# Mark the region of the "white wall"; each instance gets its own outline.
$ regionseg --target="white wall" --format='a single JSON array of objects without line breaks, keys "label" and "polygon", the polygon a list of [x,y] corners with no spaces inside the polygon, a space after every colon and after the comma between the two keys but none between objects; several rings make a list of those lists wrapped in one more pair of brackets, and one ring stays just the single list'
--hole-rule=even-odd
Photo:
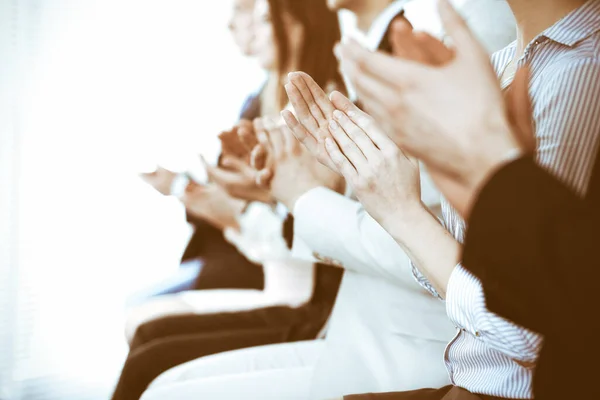
[{"label": "white wall", "polygon": [[[12,336],[19,361],[11,371],[19,393],[13,399],[42,400],[107,399],[126,351],[122,330],[124,304],[128,294],[174,271],[190,231],[178,201],[160,196],[138,179],[137,170],[156,160],[174,165],[182,155],[198,153],[217,154],[216,133],[232,124],[246,95],[258,87],[263,76],[255,64],[238,54],[225,28],[231,1],[161,0],[3,0],[1,12],[16,8],[25,17],[16,24],[23,37],[21,73],[27,83],[19,90],[17,130],[3,134],[0,147],[12,155],[1,163],[15,166],[19,174],[3,177],[2,202],[8,198],[7,191],[18,181],[18,208],[1,210],[18,224],[18,231],[8,231],[3,219],[0,244],[12,239],[11,254],[3,252],[1,271],[18,271],[18,299],[0,318],[18,313],[19,319]],[[6,267],[5,260],[18,260],[18,265]],[[19,148],[9,140],[18,136]],[[0,111],[0,123],[9,124]]]}]

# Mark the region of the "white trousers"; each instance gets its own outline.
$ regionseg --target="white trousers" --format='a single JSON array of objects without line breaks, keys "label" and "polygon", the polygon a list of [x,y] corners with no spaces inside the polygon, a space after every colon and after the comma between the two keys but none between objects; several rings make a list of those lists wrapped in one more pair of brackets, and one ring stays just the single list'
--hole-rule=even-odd
[{"label": "white trousers", "polygon": [[326,342],[322,340],[309,341],[262,346],[226,352],[205,357],[180,365],[160,375],[143,395],[142,400],[171,399],[196,399],[200,398],[211,399],[247,398],[268,399],[308,399],[314,368],[322,353]]}]

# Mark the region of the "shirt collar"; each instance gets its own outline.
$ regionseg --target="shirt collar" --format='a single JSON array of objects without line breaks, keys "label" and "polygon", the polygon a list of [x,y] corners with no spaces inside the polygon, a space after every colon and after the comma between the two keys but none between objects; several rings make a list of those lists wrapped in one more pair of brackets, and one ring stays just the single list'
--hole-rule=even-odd
[{"label": "shirt collar", "polygon": [[373,51],[377,50],[384,37],[388,30],[390,24],[393,20],[403,9],[408,0],[398,0],[393,2],[381,13],[377,17],[371,25],[366,36],[366,45],[368,49]]},{"label": "shirt collar", "polygon": [[558,43],[571,47],[595,33],[600,31],[600,0],[588,0],[587,2],[564,17],[549,28],[544,31],[541,35]]}]

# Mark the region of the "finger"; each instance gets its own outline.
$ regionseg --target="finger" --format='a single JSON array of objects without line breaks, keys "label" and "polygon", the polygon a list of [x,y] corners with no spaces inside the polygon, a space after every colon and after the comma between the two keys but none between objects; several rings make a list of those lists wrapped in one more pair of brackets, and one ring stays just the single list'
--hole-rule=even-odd
[{"label": "finger", "polygon": [[448,0],[438,0],[438,10],[445,33],[449,36],[452,41],[457,53],[463,57],[474,58],[481,58],[484,54],[487,61],[488,57],[486,52],[472,32],[465,21],[449,2]]},{"label": "finger", "polygon": [[284,141],[284,149],[286,153],[290,154],[294,154],[298,148],[299,143],[295,136],[293,134],[291,130],[286,126],[283,126],[279,128],[281,130]]},{"label": "finger", "polygon": [[300,123],[305,127],[308,132],[315,132],[318,130],[319,126],[317,121],[312,114],[309,109],[309,107],[305,100],[303,96],[293,83],[289,83],[284,86],[285,89],[291,104],[297,116]]},{"label": "finger", "polygon": [[427,55],[428,63],[434,66],[441,66],[450,62],[454,57],[454,51],[443,44],[443,42],[429,34],[425,32],[414,32],[414,39],[419,47],[423,49],[424,53]]},{"label": "finger", "polygon": [[533,127],[533,115],[529,90],[529,67],[522,67],[516,73],[512,83],[508,89],[507,98],[507,110],[514,134],[524,152],[530,154],[534,152],[536,147],[536,140]]},{"label": "finger", "polygon": [[221,169],[217,167],[206,165],[206,169],[208,178],[209,178],[209,182],[213,182],[224,188],[229,186],[234,180],[234,175],[231,173]]},{"label": "finger", "polygon": [[323,122],[327,117],[322,111],[320,106],[317,102],[303,77],[294,73],[289,74],[290,83],[299,91],[308,107],[308,109],[315,120],[322,126]]},{"label": "finger", "polygon": [[392,140],[376,125],[373,118],[368,114],[362,111],[345,96],[338,92],[333,92],[331,96],[332,101],[336,108],[341,111],[355,124],[364,132],[367,134],[370,139],[380,150],[390,146],[396,146]]},{"label": "finger", "polygon": [[256,179],[256,183],[259,187],[266,188],[270,187],[270,184],[273,177],[273,171],[269,168],[262,170],[258,172]]},{"label": "finger", "polygon": [[303,125],[299,123],[295,116],[289,110],[284,110],[281,114],[286,124],[293,134],[298,141],[312,154],[316,156],[318,152],[318,141],[305,129]]},{"label": "finger", "polygon": [[[347,64],[346,69],[347,75],[353,83],[359,98],[364,108],[375,120],[381,121],[386,120],[389,104],[396,104],[396,108],[400,106],[400,100],[404,94],[401,88],[395,88],[389,84],[371,76],[358,72],[353,64]],[[393,116],[397,118],[401,116]]]},{"label": "finger", "polygon": [[221,163],[223,166],[231,170],[237,171],[242,173],[246,173],[249,169],[247,164],[245,162],[238,158],[230,156],[226,156],[222,158]]},{"label": "finger", "polygon": [[370,116],[363,111],[351,101],[347,97],[341,93],[337,91],[333,91],[330,96],[332,103],[336,109],[341,111],[347,115],[351,116],[352,119],[356,118],[358,121],[358,118],[370,118]]},{"label": "finger", "polygon": [[250,152],[258,142],[256,138],[256,135],[252,124],[246,125],[240,125],[237,131],[239,139],[242,144],[247,152]]},{"label": "finger", "polygon": [[342,60],[342,66],[345,70],[348,65],[361,74],[370,76],[380,81],[384,84],[399,88],[410,85],[416,76],[426,78],[425,74],[429,71],[431,67],[420,64],[411,60],[400,59],[380,52],[372,52],[363,48],[356,41],[350,40],[347,43],[340,45],[339,50]]},{"label": "finger", "polygon": [[267,134],[272,147],[273,154],[276,158],[283,153],[284,149],[284,139],[282,133],[282,128],[272,126],[266,129]]},{"label": "finger", "polygon": [[341,127],[360,150],[367,160],[377,157],[379,152],[375,145],[367,133],[366,133],[344,113],[338,110],[334,111],[334,118]]},{"label": "finger", "polygon": [[350,138],[348,134],[340,125],[336,120],[330,120],[329,129],[339,148],[342,152],[347,160],[351,162],[355,169],[359,170],[363,169],[368,162],[366,157],[354,141]]},{"label": "finger", "polygon": [[346,180],[351,182],[355,180],[359,176],[355,168],[342,152],[334,140],[330,138],[325,138],[325,147],[328,154],[338,172],[343,175]]},{"label": "finger", "polygon": [[303,72],[297,72],[291,74],[291,80],[297,87],[297,83],[303,82],[308,89],[312,97],[318,106],[325,119],[331,118],[334,108],[325,92],[314,80],[311,76]]},{"label": "finger", "polygon": [[405,18],[401,19],[398,19],[393,22],[389,36],[392,46],[393,54],[397,57],[425,64],[429,64],[429,54],[416,42],[412,26]]},{"label": "finger", "polygon": [[252,150],[251,157],[251,164],[254,170],[259,171],[267,166],[267,162],[268,156],[268,152],[266,148],[263,144],[259,144]]}]

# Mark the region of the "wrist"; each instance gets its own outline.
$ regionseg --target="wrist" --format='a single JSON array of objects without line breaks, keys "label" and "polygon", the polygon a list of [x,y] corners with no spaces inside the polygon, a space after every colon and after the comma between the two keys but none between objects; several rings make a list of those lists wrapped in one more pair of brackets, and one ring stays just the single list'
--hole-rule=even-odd
[{"label": "wrist", "polygon": [[420,201],[413,201],[415,202],[406,203],[402,208],[390,213],[387,213],[379,222],[393,237],[401,237],[405,234],[414,231],[414,227],[426,218],[430,218],[431,215],[424,204]]},{"label": "wrist", "polygon": [[523,151],[515,137],[510,126],[502,124],[485,136],[485,142],[480,144],[469,156],[470,160],[462,164],[467,168],[464,171],[464,183],[471,191],[476,192],[485,184],[494,173],[504,165],[513,161],[523,155]]}]

